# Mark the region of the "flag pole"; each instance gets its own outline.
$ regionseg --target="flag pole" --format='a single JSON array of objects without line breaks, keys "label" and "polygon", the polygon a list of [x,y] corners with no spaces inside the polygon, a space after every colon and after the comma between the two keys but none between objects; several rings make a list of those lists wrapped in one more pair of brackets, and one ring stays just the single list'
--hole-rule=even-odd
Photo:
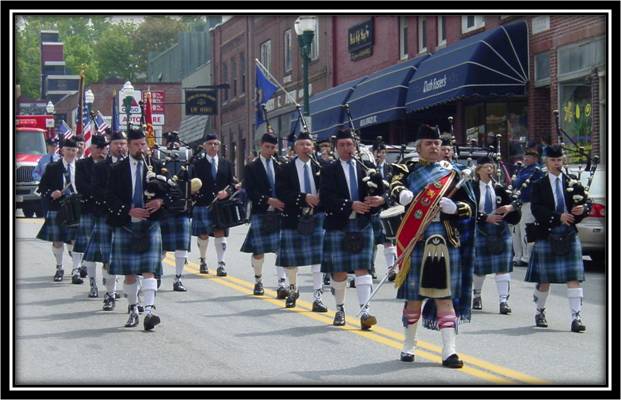
[{"label": "flag pole", "polygon": [[299,106],[299,105],[295,100],[289,93],[279,82],[267,69],[256,57],[255,60],[256,64],[260,67],[262,71],[268,75],[283,91],[290,100],[297,106]]}]

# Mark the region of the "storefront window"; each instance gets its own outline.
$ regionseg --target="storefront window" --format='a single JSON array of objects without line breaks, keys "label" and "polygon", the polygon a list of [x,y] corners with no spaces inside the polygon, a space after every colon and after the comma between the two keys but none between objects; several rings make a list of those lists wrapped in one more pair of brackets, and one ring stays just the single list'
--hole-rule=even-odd
[{"label": "storefront window", "polygon": [[465,106],[465,119],[466,137],[465,144],[469,145],[473,143],[477,146],[485,146],[484,142],[480,139],[485,133],[485,106],[483,102],[478,104],[470,105]]},{"label": "storefront window", "polygon": [[507,133],[505,141],[506,145],[506,153],[503,154],[503,158],[513,164],[522,157],[528,141],[527,116],[527,102],[519,102],[517,103],[507,103]]},{"label": "storefront window", "polygon": [[496,149],[496,135],[501,134],[502,138],[506,137],[507,123],[507,107],[506,103],[488,103],[486,109],[486,134],[483,143],[487,146],[492,146]]},{"label": "storefront window", "polygon": [[[579,146],[583,146],[587,154],[591,152],[592,110],[592,106],[591,86],[584,80],[564,83],[559,83],[560,113],[559,118],[561,127]],[[575,163],[580,162],[580,157],[569,152],[567,155],[569,163]],[[563,136],[563,142],[568,143],[572,143],[569,139]]]}]

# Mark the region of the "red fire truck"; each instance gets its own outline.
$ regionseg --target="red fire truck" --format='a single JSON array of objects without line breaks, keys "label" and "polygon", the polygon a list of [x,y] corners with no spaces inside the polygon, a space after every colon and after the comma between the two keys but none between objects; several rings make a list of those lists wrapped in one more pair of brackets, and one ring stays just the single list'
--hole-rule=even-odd
[{"label": "red fire truck", "polygon": [[41,157],[47,153],[45,142],[46,138],[54,134],[54,118],[50,115],[16,115],[15,144],[15,166],[16,170],[15,179],[15,188],[16,186],[15,198],[16,208],[21,208],[26,217],[31,217],[35,215],[38,217],[43,217],[40,203],[40,196],[35,192],[39,182],[33,179],[32,173]]}]

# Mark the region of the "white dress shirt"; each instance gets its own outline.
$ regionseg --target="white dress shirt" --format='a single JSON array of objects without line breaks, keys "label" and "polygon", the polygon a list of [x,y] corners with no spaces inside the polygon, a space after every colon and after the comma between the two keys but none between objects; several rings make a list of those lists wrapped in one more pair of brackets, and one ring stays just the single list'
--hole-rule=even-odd
[{"label": "white dress shirt", "polygon": [[[296,158],[295,163],[296,168],[299,182],[300,186],[300,191],[304,193],[309,193],[315,195],[317,194],[317,192],[313,176],[310,158],[305,164],[300,158]],[[304,185],[304,165],[308,165],[307,166],[309,172],[310,182],[310,187],[311,185],[310,192]]]},{"label": "white dress shirt", "polygon": [[[70,179],[72,188],[74,192],[74,193],[78,193],[75,185],[75,159],[72,163],[68,164],[64,158],[63,158],[62,162],[66,172],[67,166],[70,165]],[[63,174],[63,187],[64,189],[67,184],[66,180],[64,174],[63,172]]]}]

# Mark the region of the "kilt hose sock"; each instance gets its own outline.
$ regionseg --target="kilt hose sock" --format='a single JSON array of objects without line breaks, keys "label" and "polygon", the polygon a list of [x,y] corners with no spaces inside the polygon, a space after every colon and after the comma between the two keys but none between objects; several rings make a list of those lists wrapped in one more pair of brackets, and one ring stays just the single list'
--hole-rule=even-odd
[{"label": "kilt hose sock", "polygon": [[[365,304],[369,300],[372,289],[372,277],[369,273],[365,275],[357,276],[355,278],[355,282],[358,299],[361,306]],[[368,313],[369,309],[369,305],[368,305],[363,313]]]},{"label": "kilt hose sock", "polygon": [[225,237],[218,237],[214,239],[216,251],[217,255],[218,263],[224,263],[224,256],[226,251],[227,241]]},{"label": "kilt hose sock", "polygon": [[175,253],[175,262],[176,274],[175,281],[178,281],[180,277],[183,273],[185,262],[187,255],[187,250],[176,250]]},{"label": "kilt hose sock", "polygon": [[200,258],[204,259],[206,258],[206,254],[208,242],[208,239],[201,239],[199,236],[197,239],[197,242],[199,249]]},{"label": "kilt hose sock", "polygon": [[144,295],[145,313],[151,313],[153,307],[155,303],[155,296],[157,289],[157,280],[154,278],[144,278],[142,284],[142,290]]},{"label": "kilt hose sock", "polygon": [[387,268],[388,268],[393,265],[397,258],[397,252],[396,247],[391,245],[392,246],[384,247],[384,255],[386,263]]},{"label": "kilt hose sock", "polygon": [[288,280],[289,280],[289,285],[290,289],[295,290],[297,289],[297,277],[298,267],[286,267],[288,268],[284,268],[286,272]]},{"label": "kilt hose sock", "polygon": [[78,270],[80,267],[82,262],[83,254],[84,253],[72,251],[72,257],[73,265],[72,274],[75,275],[79,273]]},{"label": "kilt hose sock", "polygon": [[102,275],[105,282],[106,292],[111,295],[115,293],[116,291],[116,276],[114,275],[109,274],[107,268],[108,268],[106,264],[102,267]]},{"label": "kilt hose sock", "polygon": [[313,277],[313,289],[315,293],[317,290],[322,291],[323,283],[323,275],[321,272],[321,266],[320,264],[316,264],[311,266],[312,273]]},{"label": "kilt hose sock", "polygon": [[545,303],[549,294],[550,290],[548,289],[547,291],[543,292],[538,290],[538,287],[536,287],[534,292],[533,299],[536,305],[536,311],[541,310],[545,308]]},{"label": "kilt hose sock", "polygon": [[334,290],[334,294],[336,305],[337,307],[342,306],[344,305],[345,297],[346,292],[347,280],[341,281],[336,281],[332,278],[331,283],[332,289]]},{"label": "kilt hose sock", "polygon": [[57,267],[59,266],[62,268],[63,257],[64,249],[64,244],[59,247],[54,247],[52,244],[52,251],[55,258]]},{"label": "kilt hose sock", "polygon": [[505,273],[501,274],[496,274],[495,279],[499,297],[499,301],[502,303],[507,301],[509,297],[511,274],[509,273]]},{"label": "kilt hose sock", "polygon": [[416,334],[418,325],[418,321],[420,318],[421,313],[420,310],[411,311],[407,310],[406,306],[404,305],[402,320],[404,328],[404,341],[402,351],[404,353],[410,354],[414,354],[417,342],[416,341]]},{"label": "kilt hose sock", "polygon": [[567,294],[569,302],[571,320],[575,319],[580,316],[582,310],[583,288],[567,288]]},{"label": "kilt hose sock", "polygon": [[136,282],[130,284],[126,283],[124,283],[124,290],[127,295],[128,300],[129,304],[133,306],[137,305],[138,301],[138,280],[134,281]]},{"label": "kilt hose sock", "polygon": [[473,292],[475,297],[480,297],[481,295],[482,288],[486,277],[486,275],[478,275],[474,274],[473,277]]},{"label": "kilt hose sock", "polygon": [[262,278],[262,269],[264,261],[264,257],[258,259],[253,256],[252,254],[251,259],[251,265],[254,271],[255,277],[255,283],[257,283],[261,282]]}]

